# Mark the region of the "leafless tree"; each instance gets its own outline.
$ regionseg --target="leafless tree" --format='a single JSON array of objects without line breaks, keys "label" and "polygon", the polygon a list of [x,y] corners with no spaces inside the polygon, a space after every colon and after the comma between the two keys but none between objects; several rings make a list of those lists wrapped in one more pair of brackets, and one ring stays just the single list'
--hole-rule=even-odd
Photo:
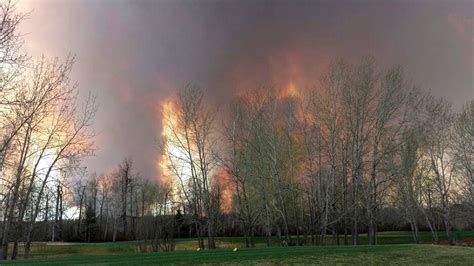
[{"label": "leafless tree", "polygon": [[252,172],[250,158],[251,152],[249,135],[251,131],[249,130],[248,123],[249,118],[247,113],[245,100],[241,98],[234,101],[232,105],[231,116],[230,122],[225,126],[224,133],[224,139],[231,145],[228,148],[229,153],[221,158],[221,165],[233,179],[235,190],[235,199],[233,203],[234,207],[238,210],[239,219],[242,224],[243,232],[246,243],[246,247],[254,247],[255,245],[253,238],[255,233],[255,228],[259,215],[254,203],[251,199],[251,187]]},{"label": "leafless tree", "polygon": [[466,220],[470,221],[471,224],[474,224],[474,150],[474,99],[465,104],[460,112],[457,116],[454,126],[452,145],[453,147],[450,156],[454,161],[456,172],[458,178],[456,186],[461,190],[463,200],[466,204]]},{"label": "leafless tree", "polygon": [[[208,248],[215,248],[214,232],[215,212],[211,207],[211,184],[212,168],[216,165],[217,161],[215,156],[213,139],[214,129],[215,110],[206,106],[203,93],[201,89],[195,86],[190,85],[179,92],[177,99],[173,102],[174,112],[174,116],[165,115],[165,119],[168,119],[168,127],[169,133],[166,146],[164,148],[165,156],[168,156],[168,166],[175,177],[178,178],[184,195],[188,202],[192,207],[197,234],[202,237],[204,222],[207,228],[208,244]],[[200,248],[205,248],[200,237],[199,244]]]},{"label": "leafless tree", "polygon": [[[22,104],[15,105],[16,112],[27,117],[26,122],[18,131],[15,137],[15,149],[6,157],[14,166],[11,177],[5,180],[10,183],[10,208],[3,228],[2,257],[6,258],[8,251],[8,241],[12,225],[17,226],[18,235],[25,229],[25,256],[28,256],[31,237],[35,222],[41,210],[44,198],[48,190],[48,182],[53,178],[58,178],[58,172],[63,169],[74,167],[85,156],[91,155],[93,148],[92,138],[94,134],[90,129],[91,122],[96,110],[95,97],[89,97],[82,106],[77,97],[75,86],[69,86],[69,74],[75,58],[70,57],[63,65],[57,61],[50,62],[43,58],[33,68],[30,75],[31,81],[25,84],[25,89],[21,99]],[[27,208],[33,208],[32,212],[28,218],[28,225],[24,227],[25,212]],[[17,239],[14,243],[12,258],[16,258],[18,242]]]},{"label": "leafless tree", "polygon": [[452,230],[451,209],[453,192],[453,188],[455,180],[455,161],[449,154],[452,148],[451,143],[453,128],[453,124],[455,117],[451,110],[450,104],[444,100],[427,97],[420,111],[424,117],[423,123],[424,131],[424,155],[422,164],[429,166],[429,177],[439,198],[440,207],[442,211],[443,220],[449,244],[454,244],[454,240]]}]

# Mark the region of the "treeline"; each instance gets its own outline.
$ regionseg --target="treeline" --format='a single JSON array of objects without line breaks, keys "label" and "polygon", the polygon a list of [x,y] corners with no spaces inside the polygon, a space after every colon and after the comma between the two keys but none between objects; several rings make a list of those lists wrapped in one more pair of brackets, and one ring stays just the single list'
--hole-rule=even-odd
[{"label": "treeline", "polygon": [[141,177],[131,167],[131,160],[124,160],[114,172],[92,177],[73,187],[74,202],[79,208],[79,218],[71,222],[73,234],[63,235],[62,240],[95,241],[136,240],[140,250],[173,250],[175,237],[196,237],[198,248],[216,248],[215,236],[244,236],[247,248],[255,246],[255,236],[266,236],[268,247],[276,235],[280,245],[325,244],[328,239],[341,244],[358,245],[360,233],[367,233],[369,244],[377,244],[377,233],[381,230],[412,230],[414,243],[420,242],[419,230],[430,230],[434,241],[438,241],[439,231],[444,231],[450,244],[456,244],[454,229],[472,229],[474,224],[473,170],[474,101],[469,101],[456,113],[449,103],[411,85],[407,81],[400,66],[382,71],[371,57],[354,64],[341,61],[329,66],[313,88],[300,90],[293,96],[279,89],[263,88],[241,92],[233,98],[228,108],[220,109],[205,99],[203,90],[195,86],[189,86],[181,90],[169,101],[163,103],[160,165],[162,173],[159,181]]},{"label": "treeline", "polygon": [[163,103],[161,156],[159,164],[163,173],[159,181],[142,177],[134,170],[130,159],[124,160],[114,172],[99,176],[94,175],[73,186],[73,200],[79,211],[79,219],[72,222],[73,234],[63,235],[62,240],[92,241],[137,240],[141,250],[173,250],[176,237],[195,237],[199,248],[215,248],[215,236],[244,236],[248,247],[255,246],[254,236],[266,236],[268,247],[276,235],[281,245],[325,244],[328,239],[341,244],[358,244],[360,233],[367,233],[370,244],[377,244],[377,233],[381,230],[412,230],[414,243],[420,241],[419,230],[432,231],[433,241],[438,241],[439,231],[446,235],[450,244],[455,244],[454,229],[472,229],[474,222],[473,174],[474,101],[469,101],[456,113],[446,100],[439,99],[407,83],[400,66],[381,71],[371,57],[354,64],[341,61],[329,66],[313,88],[291,95],[276,89],[262,88],[237,94],[226,109],[220,110],[205,99],[203,90],[195,86],[189,86],[181,90],[169,101]]}]

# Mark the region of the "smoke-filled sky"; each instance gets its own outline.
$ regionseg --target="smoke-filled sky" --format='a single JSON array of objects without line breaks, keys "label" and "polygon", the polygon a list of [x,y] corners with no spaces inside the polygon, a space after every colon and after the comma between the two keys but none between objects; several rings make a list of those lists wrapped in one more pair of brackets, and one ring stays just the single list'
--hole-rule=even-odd
[{"label": "smoke-filled sky", "polygon": [[25,34],[25,50],[33,57],[42,56],[65,58],[69,52],[78,56],[72,76],[78,83],[82,93],[90,91],[98,95],[100,106],[94,126],[99,134],[96,141],[99,148],[94,158],[86,161],[89,172],[105,173],[111,170],[126,156],[132,157],[137,171],[150,178],[159,178],[156,165],[160,127],[159,109],[160,103],[178,89],[191,82],[203,87],[212,100],[225,106],[235,90],[262,85],[284,87],[291,83],[304,88],[315,84],[322,70],[329,62],[341,59],[354,60],[369,55],[373,55],[383,69],[397,64],[402,66],[412,83],[431,90],[437,96],[446,98],[458,107],[468,100],[474,98],[474,69],[473,0],[351,1],[289,1],[189,0],[185,1],[157,0],[19,0],[19,9],[33,12],[22,25],[21,32]]}]

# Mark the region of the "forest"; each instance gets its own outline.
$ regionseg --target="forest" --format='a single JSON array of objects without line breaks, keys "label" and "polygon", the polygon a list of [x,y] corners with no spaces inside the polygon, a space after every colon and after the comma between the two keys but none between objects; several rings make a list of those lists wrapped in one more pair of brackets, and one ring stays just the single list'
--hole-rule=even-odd
[{"label": "forest", "polygon": [[446,237],[448,245],[457,245],[456,230],[474,230],[474,99],[467,99],[461,108],[410,82],[410,73],[404,72],[403,66],[381,67],[373,56],[353,61],[334,59],[319,76],[311,77],[314,86],[307,88],[288,88],[278,85],[259,85],[235,92],[230,101],[216,103],[208,98],[207,89],[191,83],[161,102],[158,141],[151,144],[161,156],[155,160],[160,177],[142,176],[133,159],[126,154],[113,171],[101,173],[85,170],[82,160],[95,155],[97,134],[93,126],[94,116],[100,108],[95,94],[80,95],[77,84],[70,77],[76,58],[72,55],[64,60],[44,57],[35,59],[22,52],[23,40],[17,29],[26,15],[16,11],[13,4],[8,1],[0,5],[0,190],[1,260],[18,258],[20,251],[28,259],[33,241],[100,242],[135,241],[138,249],[153,252],[174,250],[177,239],[194,238],[198,249],[215,249],[217,237],[243,237],[247,248],[255,247],[256,239],[264,238],[266,246],[292,246],[325,245],[329,242],[344,245],[359,245],[361,234],[367,234],[368,245],[377,245],[379,232],[410,230],[414,243],[420,243],[420,232],[429,232],[433,242]]}]

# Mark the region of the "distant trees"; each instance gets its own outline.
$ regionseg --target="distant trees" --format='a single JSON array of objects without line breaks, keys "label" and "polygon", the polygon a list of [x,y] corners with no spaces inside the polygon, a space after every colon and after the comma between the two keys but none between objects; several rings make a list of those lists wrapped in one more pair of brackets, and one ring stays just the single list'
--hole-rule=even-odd
[{"label": "distant trees", "polygon": [[100,241],[135,240],[137,244],[137,249],[143,252],[174,251],[174,239],[176,232],[176,223],[173,204],[171,187],[158,181],[141,177],[135,170],[131,158],[125,158],[114,171],[103,175],[92,174],[88,176],[82,176],[76,184],[70,186],[73,191],[72,196],[78,209],[75,218],[68,220],[73,223],[68,228],[74,227],[73,233],[64,234],[58,239],[73,241],[95,242]]}]

